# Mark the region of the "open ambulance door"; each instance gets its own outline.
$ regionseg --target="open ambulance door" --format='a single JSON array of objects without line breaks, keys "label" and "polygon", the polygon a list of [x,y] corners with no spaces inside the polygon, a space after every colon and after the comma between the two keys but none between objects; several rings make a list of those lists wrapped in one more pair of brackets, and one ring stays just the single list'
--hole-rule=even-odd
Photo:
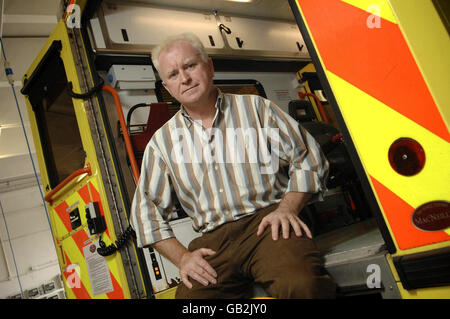
[{"label": "open ambulance door", "polygon": [[100,238],[107,246],[115,241],[120,234],[127,233],[128,221],[125,217],[125,197],[118,181],[120,173],[115,170],[113,151],[109,146],[96,96],[80,96],[73,92],[85,92],[91,78],[87,69],[82,67],[84,57],[73,42],[82,43],[78,29],[67,28],[65,22],[62,18],[26,74],[22,91],[26,98],[28,111],[32,129],[53,236],[67,297],[79,299],[102,298],[142,298],[147,296],[148,282],[141,274],[141,270],[137,261],[139,257],[131,240],[120,252],[104,258],[96,252],[99,247]]},{"label": "open ambulance door", "polygon": [[450,137],[449,130],[450,116],[449,103],[450,63],[447,56],[450,48],[445,22],[448,18],[440,8],[440,1],[416,1],[386,0],[376,2],[345,0],[289,0],[290,4],[320,79],[321,84],[337,118],[354,164],[388,250],[386,257],[403,298],[448,298],[450,290],[450,195],[448,183],[450,179]]}]

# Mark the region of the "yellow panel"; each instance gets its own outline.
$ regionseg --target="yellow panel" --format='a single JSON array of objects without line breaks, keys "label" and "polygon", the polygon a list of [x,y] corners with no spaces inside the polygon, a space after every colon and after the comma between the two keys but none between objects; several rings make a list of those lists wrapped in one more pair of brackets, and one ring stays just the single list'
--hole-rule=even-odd
[{"label": "yellow panel", "polygon": [[313,63],[309,63],[300,70],[297,72],[301,74],[305,72],[316,72],[316,70]]},{"label": "yellow panel", "polygon": [[[67,299],[76,299],[76,297],[72,290],[73,289],[65,288],[65,294]],[[63,276],[64,285],[67,285],[66,278]]]},{"label": "yellow panel", "polygon": [[[388,177],[376,175],[379,170],[383,174],[390,169],[387,154],[389,147],[387,137],[393,140],[406,134],[397,127],[397,120],[401,115],[390,109],[386,110],[387,106],[367,95],[352,96],[361,92],[354,91],[350,85],[324,68],[325,76],[329,83],[340,107],[345,103],[349,107],[346,111],[341,109],[345,122],[353,124],[347,128],[355,143],[356,151],[362,162],[365,172],[369,172],[384,183],[396,184],[396,179],[404,177],[394,175],[393,171],[388,173]],[[439,152],[439,147],[443,145],[443,141],[438,138],[422,128],[403,117],[401,127],[413,130],[408,135],[414,134],[423,145],[427,154],[431,149],[434,153],[437,149],[437,154],[431,162],[426,164],[428,172],[420,177],[422,180],[424,175],[429,174],[439,179],[438,185],[426,180],[427,185],[431,185],[438,191],[433,194],[448,199],[448,185],[441,183],[445,176],[440,177],[439,172],[449,175],[448,144],[443,146],[447,153]],[[402,288],[398,275],[392,262],[391,256],[387,255],[391,270],[398,285],[403,298],[450,298],[450,287],[442,287],[407,291]],[[387,5],[388,1],[384,0],[377,3],[381,3],[381,10],[380,15],[385,19],[397,24],[397,18]],[[376,1],[368,0],[341,0],[365,11],[370,4],[376,4]],[[397,187],[394,191],[407,202],[415,203],[419,202]],[[439,243],[409,250],[409,254],[429,249],[436,249],[446,243]],[[387,114],[389,121],[376,116],[376,109],[380,109]],[[301,7],[296,3],[307,30],[311,34],[308,24],[305,19]],[[421,188],[422,192],[427,194],[418,194],[423,201],[431,190]],[[423,24],[416,21],[422,21],[419,15],[413,22],[418,30]],[[406,6],[411,6],[410,1],[394,0]],[[372,144],[378,150],[378,154],[373,158]],[[316,51],[320,64],[324,66],[320,53]],[[311,38],[314,48],[317,48],[315,41]],[[441,83],[448,86],[448,79]],[[450,99],[446,97],[448,113],[448,107]],[[432,168],[438,167],[437,171],[431,172]],[[387,227],[392,235],[389,224],[387,222]],[[434,63],[440,63],[435,57]],[[446,229],[447,234],[450,234],[450,229]],[[446,75],[450,74],[445,67]],[[362,123],[357,121],[363,117]],[[396,186],[386,185],[390,188]],[[437,146],[432,144],[437,141]],[[434,51],[430,50],[429,55]],[[448,37],[443,40],[448,41]],[[424,51],[427,46],[423,46]],[[361,158],[361,154],[366,155]],[[438,162],[443,159],[443,163]],[[450,52],[447,48],[446,52]],[[446,189],[447,193],[443,193]]]},{"label": "yellow panel", "polygon": [[[123,266],[123,262],[121,256],[119,252],[118,252],[112,256],[106,258],[108,265],[109,269],[116,279],[123,290],[124,296],[126,299],[131,297],[128,287],[128,283],[125,272]],[[91,179],[92,185],[96,188],[100,195],[102,203],[103,208],[105,212],[105,219],[108,226],[110,237],[108,237],[106,231],[102,236],[102,240],[108,245],[114,242],[117,238],[114,232],[113,222],[110,213],[106,215],[106,211],[109,209],[105,198],[104,197],[98,182],[96,178]]]},{"label": "yellow panel", "polygon": [[[368,12],[369,12],[393,23],[397,22],[395,17],[392,12],[388,0],[341,0],[344,2]],[[403,1],[405,0],[400,0]]]},{"label": "yellow panel", "polygon": [[406,290],[402,288],[401,284],[400,283],[399,288],[402,298],[409,299],[449,299],[450,297],[450,288],[449,286],[430,288],[426,288],[411,290]]},{"label": "yellow panel", "polygon": [[173,288],[168,289],[161,292],[155,294],[155,298],[158,299],[175,299],[175,296],[177,287],[173,287]]},{"label": "yellow panel", "polygon": [[[92,292],[92,288],[90,284],[87,267],[84,257],[72,237],[68,237],[70,238],[65,239],[62,244],[64,249],[72,263],[72,264],[76,264],[79,268],[79,274],[82,282],[86,290],[89,294],[91,298],[100,299],[104,299],[108,297],[106,295],[102,295],[93,297]],[[78,288],[73,288],[76,289]]]},{"label": "yellow panel", "polygon": [[402,298],[407,299],[449,299],[450,295],[450,288],[449,286],[429,288],[425,288],[412,290],[405,290],[402,285],[399,278],[397,271],[394,265],[392,257],[390,255],[386,255],[388,263],[393,275]]},{"label": "yellow panel", "polygon": [[450,61],[449,57],[450,47],[450,42],[448,33],[431,1],[417,0],[389,0],[391,6],[398,21],[398,24],[407,43],[414,57],[435,102],[439,109],[448,128],[450,125],[450,90],[448,89],[450,82]]},{"label": "yellow panel", "polygon": [[[80,278],[83,284],[92,299],[92,291],[89,280],[86,265],[84,262],[84,257],[71,237],[67,237],[69,238],[64,239],[60,244],[70,260],[72,264],[77,264],[79,268],[80,272],[79,271]],[[65,227],[60,219],[56,217],[56,223],[59,228]],[[61,268],[61,272],[65,271]],[[70,290],[69,288],[65,290]],[[75,295],[72,296],[75,298]],[[64,258],[64,256],[61,257]]]},{"label": "yellow panel", "polygon": [[[58,244],[55,241],[55,247],[57,254],[61,271],[63,270],[61,269],[67,266],[67,261],[63,253],[62,247],[62,243],[60,240]],[[59,218],[55,218],[52,224],[52,228],[54,229],[57,227],[64,227],[64,225],[63,224]]]},{"label": "yellow panel", "polygon": [[[362,91],[327,70],[327,74],[344,118],[368,174],[380,181],[397,195],[413,207],[417,207],[426,202],[434,200],[450,200],[450,194],[448,190],[448,182],[450,178],[450,145],[444,140]],[[424,149],[426,156],[426,162],[424,168],[419,174],[409,177],[403,176],[395,172],[391,167],[388,160],[388,151],[391,144],[400,137],[409,137],[419,142]]]}]

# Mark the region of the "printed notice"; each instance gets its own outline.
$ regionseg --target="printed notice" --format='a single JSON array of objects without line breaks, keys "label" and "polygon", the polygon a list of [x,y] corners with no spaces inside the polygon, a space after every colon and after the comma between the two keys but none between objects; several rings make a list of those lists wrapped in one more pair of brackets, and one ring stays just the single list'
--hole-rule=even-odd
[{"label": "printed notice", "polygon": [[83,247],[83,252],[85,257],[89,278],[92,289],[93,297],[103,294],[108,293],[114,290],[111,277],[106,260],[106,259],[97,253],[98,241],[89,244]]},{"label": "printed notice", "polygon": [[281,101],[291,101],[291,98],[288,90],[274,90],[274,94],[275,93],[278,100]]}]

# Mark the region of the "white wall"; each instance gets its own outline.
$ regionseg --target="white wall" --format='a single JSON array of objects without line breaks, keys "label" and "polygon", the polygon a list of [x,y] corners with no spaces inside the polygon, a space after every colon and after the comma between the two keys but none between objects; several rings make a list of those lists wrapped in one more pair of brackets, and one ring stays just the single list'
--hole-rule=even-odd
[{"label": "white wall", "polygon": [[[214,79],[221,80],[234,80],[238,79],[247,80],[255,80],[261,83],[268,98],[276,104],[288,114],[288,107],[289,101],[298,99],[298,93],[299,89],[293,84],[298,84],[295,71],[291,73],[259,72],[215,72]],[[158,102],[154,90],[121,90],[116,87],[118,92],[123,109],[124,116],[126,119],[129,109],[134,105],[140,103],[149,103]],[[131,121],[132,124],[143,123],[147,122],[149,109],[145,108],[139,108],[134,111]]]},{"label": "white wall", "polygon": [[265,91],[267,98],[276,104],[284,111],[288,114],[288,107],[289,101],[299,99],[298,94],[299,89],[297,87],[298,84],[295,71],[294,69],[292,73],[259,72],[216,72],[214,78],[223,80],[230,79],[246,79],[255,80],[261,83]]},{"label": "white wall", "polygon": [[[31,163],[25,138],[13,94],[2,69],[0,77],[0,102],[1,106],[0,123],[2,129],[0,135],[0,199],[4,213],[0,215],[0,298],[6,298],[20,293],[19,283],[13,257],[13,251],[23,290],[35,288],[52,279],[60,274],[55,248],[46,214]],[[16,92],[33,155],[35,158],[35,152],[24,99],[20,92],[21,86],[20,80],[45,43],[46,37],[40,38],[3,38],[7,57],[14,72]],[[35,160],[36,169],[40,172],[38,165]],[[7,228],[8,228],[10,238],[8,238]]]},{"label": "white wall", "polygon": [[3,298],[20,293],[20,289],[11,248],[13,249],[16,264],[23,290],[31,289],[37,287],[50,280],[60,273],[55,250],[49,226],[41,198],[37,187],[31,187],[10,192],[5,192],[0,194],[0,201],[1,201],[11,242],[9,242],[8,235],[3,217],[1,218],[0,227],[1,250],[0,255],[0,298]]}]

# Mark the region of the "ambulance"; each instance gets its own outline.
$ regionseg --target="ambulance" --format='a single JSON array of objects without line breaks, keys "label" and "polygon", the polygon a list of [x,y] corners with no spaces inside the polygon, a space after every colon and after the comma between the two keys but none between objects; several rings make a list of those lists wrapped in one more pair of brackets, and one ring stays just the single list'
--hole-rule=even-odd
[{"label": "ambulance", "polygon": [[[198,34],[216,68],[214,82],[223,92],[261,95],[271,100],[308,130],[320,144],[331,166],[324,201],[311,203],[299,215],[308,224],[321,251],[326,269],[337,284],[337,298],[360,296],[379,298],[450,298],[450,110],[449,8],[446,0],[327,0],[169,1],[67,0],[61,2],[58,24],[23,78],[22,93],[25,97],[56,251],[67,297],[75,299],[120,299],[173,298],[180,280],[178,269],[152,248],[138,248],[129,221],[131,203],[139,176],[143,150],[154,132],[179,110],[180,106],[165,90],[150,58],[151,49],[168,36],[188,31]],[[178,239],[186,245],[197,236],[180,204],[171,217],[171,225]],[[268,296],[262,288],[255,285],[254,297]]]}]

